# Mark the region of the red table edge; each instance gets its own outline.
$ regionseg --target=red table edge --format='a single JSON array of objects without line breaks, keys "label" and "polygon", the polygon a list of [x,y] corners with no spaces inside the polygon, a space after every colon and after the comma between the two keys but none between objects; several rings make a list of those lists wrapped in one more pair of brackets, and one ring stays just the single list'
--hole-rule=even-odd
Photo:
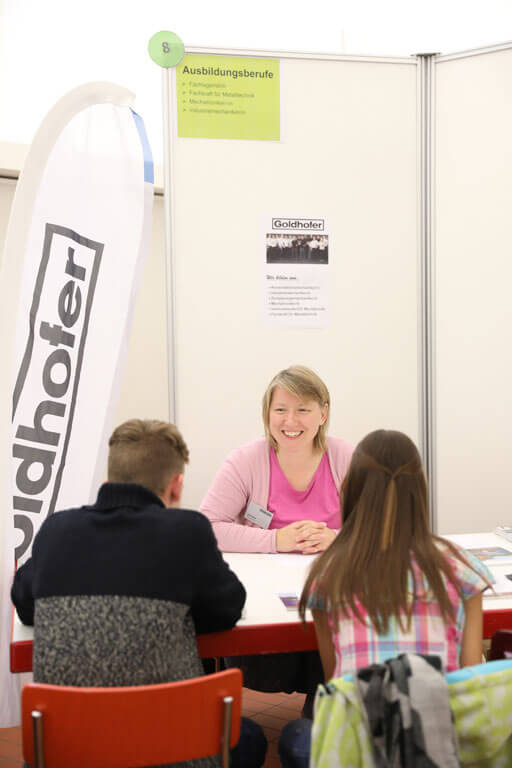
[{"label": "red table edge", "polygon": [[15,609],[12,605],[11,614],[10,652],[10,669],[11,673],[15,673],[28,672],[32,671],[33,640],[13,642],[14,624]]},{"label": "red table edge", "polygon": [[[227,656],[245,655],[313,650],[317,648],[316,638],[312,621],[304,625],[298,622],[266,624],[249,626],[239,626],[227,631],[200,635],[196,639],[200,656],[204,658]],[[13,632],[11,628],[10,659],[10,672],[15,673],[28,672],[32,671],[33,640],[28,640],[13,642],[12,637]]]},{"label": "red table edge", "polygon": [[487,611],[483,610],[483,639],[491,639],[495,632],[501,629],[512,630],[512,609],[495,609]]},{"label": "red table edge", "polygon": [[[266,624],[247,626],[239,626],[227,631],[197,636],[199,655],[204,658],[214,657],[315,650],[317,646],[313,623],[309,621],[305,626],[298,622]],[[13,642],[11,629],[10,660],[10,669],[12,673],[28,672],[32,671],[32,640]],[[489,640],[498,629],[512,629],[512,610],[504,609],[493,609],[483,613],[483,637]]]},{"label": "red table edge", "polygon": [[197,642],[200,656],[204,658],[235,655],[290,652],[312,650],[317,649],[316,637],[313,623],[309,622],[305,625],[298,622],[278,623],[245,626],[238,626],[228,631],[197,636]]}]

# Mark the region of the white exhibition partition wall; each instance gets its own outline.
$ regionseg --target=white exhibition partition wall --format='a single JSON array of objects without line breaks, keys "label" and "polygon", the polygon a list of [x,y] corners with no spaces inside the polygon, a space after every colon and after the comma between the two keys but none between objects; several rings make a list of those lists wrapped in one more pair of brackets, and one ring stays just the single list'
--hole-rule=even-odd
[{"label": "white exhibition partition wall", "polygon": [[[313,366],[328,383],[333,399],[331,433],[355,442],[369,430],[381,426],[402,429],[418,441],[421,386],[419,374],[419,146],[417,60],[295,57],[281,57],[282,137],[280,142],[236,141],[173,138],[175,222],[177,420],[192,451],[185,487],[185,503],[196,507],[223,458],[234,447],[262,434],[259,403],[267,382],[278,369],[296,362]],[[512,443],[511,262],[512,136],[512,49],[503,48],[434,58],[434,220],[434,432],[436,480],[434,507],[439,533],[485,530],[509,521],[512,494],[508,478],[509,448]],[[324,330],[267,330],[260,323],[260,273],[264,249],[262,215],[297,215],[304,212],[328,218],[333,272],[331,325]],[[155,199],[151,250],[136,306],[127,364],[116,421],[134,416],[168,418],[168,361],[162,197]],[[16,181],[0,178],[0,257]]]},{"label": "white exhibition partition wall", "polygon": [[[190,446],[191,458],[185,481],[185,503],[196,508],[225,456],[234,448],[263,434],[260,410],[261,397],[272,375],[289,364],[304,364],[316,370],[328,384],[332,399],[330,433],[355,443],[369,431],[381,427],[402,429],[418,442],[419,418],[418,243],[418,92],[416,59],[301,58],[284,55],[281,60],[281,105],[282,133],[280,142],[176,138],[172,139],[174,216],[176,420]],[[265,252],[264,217],[324,216],[329,222],[329,257],[333,262],[331,323],[326,329],[267,329],[260,317],[260,284]]]},{"label": "white exhibition partition wall", "polygon": [[153,222],[150,248],[136,301],[126,363],[115,421],[117,425],[130,418],[150,418],[168,420],[168,366],[167,351],[165,261],[163,241],[163,197],[156,193],[153,203]]},{"label": "white exhibition partition wall", "polygon": [[437,517],[439,533],[491,530],[496,524],[510,524],[512,513],[512,490],[510,467],[512,452],[512,214],[512,52],[511,47],[487,52],[475,52],[456,57],[441,57],[436,61],[435,118],[435,221],[435,299],[436,349]]},{"label": "white exhibition partition wall", "polygon": [[16,179],[0,178],[0,265],[2,259],[4,243],[6,235],[8,222],[16,185]]},{"label": "white exhibition partition wall", "polygon": [[[0,267],[2,259],[4,243],[6,234],[8,221],[14,195],[16,182],[14,179],[0,178]],[[4,526],[0,524],[0,553],[4,552]]]}]

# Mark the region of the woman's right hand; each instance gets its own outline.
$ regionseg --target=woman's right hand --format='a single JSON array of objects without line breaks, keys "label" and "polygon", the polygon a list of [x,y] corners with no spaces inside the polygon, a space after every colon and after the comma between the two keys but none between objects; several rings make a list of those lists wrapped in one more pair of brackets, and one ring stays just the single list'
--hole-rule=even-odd
[{"label": "woman's right hand", "polygon": [[319,531],[325,527],[325,523],[321,522],[303,520],[292,523],[277,530],[276,535],[276,548],[278,552],[290,552],[304,549],[305,540],[317,530]]}]

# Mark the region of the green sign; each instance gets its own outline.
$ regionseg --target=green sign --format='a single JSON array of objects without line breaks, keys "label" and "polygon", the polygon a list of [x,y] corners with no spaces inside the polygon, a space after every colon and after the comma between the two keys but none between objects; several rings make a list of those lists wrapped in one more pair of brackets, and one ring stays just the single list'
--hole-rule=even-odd
[{"label": "green sign", "polygon": [[246,58],[227,56],[187,54],[176,69],[178,132],[178,137],[262,140],[280,140],[280,72],[278,59]]},{"label": "green sign", "polygon": [[184,45],[180,38],[172,32],[168,31],[161,31],[152,36],[148,44],[148,49],[150,56],[155,63],[164,68],[168,68],[175,67],[183,59],[184,53]]}]

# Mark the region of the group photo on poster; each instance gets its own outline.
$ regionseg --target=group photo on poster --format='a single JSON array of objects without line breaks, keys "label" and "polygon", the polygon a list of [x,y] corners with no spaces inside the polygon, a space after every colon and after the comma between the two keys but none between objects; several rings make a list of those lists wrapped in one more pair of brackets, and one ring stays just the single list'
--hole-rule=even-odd
[{"label": "group photo on poster", "polygon": [[328,264],[328,235],[305,235],[287,234],[267,233],[266,252],[266,258],[267,264],[280,263],[287,263],[298,264],[305,263]]}]

